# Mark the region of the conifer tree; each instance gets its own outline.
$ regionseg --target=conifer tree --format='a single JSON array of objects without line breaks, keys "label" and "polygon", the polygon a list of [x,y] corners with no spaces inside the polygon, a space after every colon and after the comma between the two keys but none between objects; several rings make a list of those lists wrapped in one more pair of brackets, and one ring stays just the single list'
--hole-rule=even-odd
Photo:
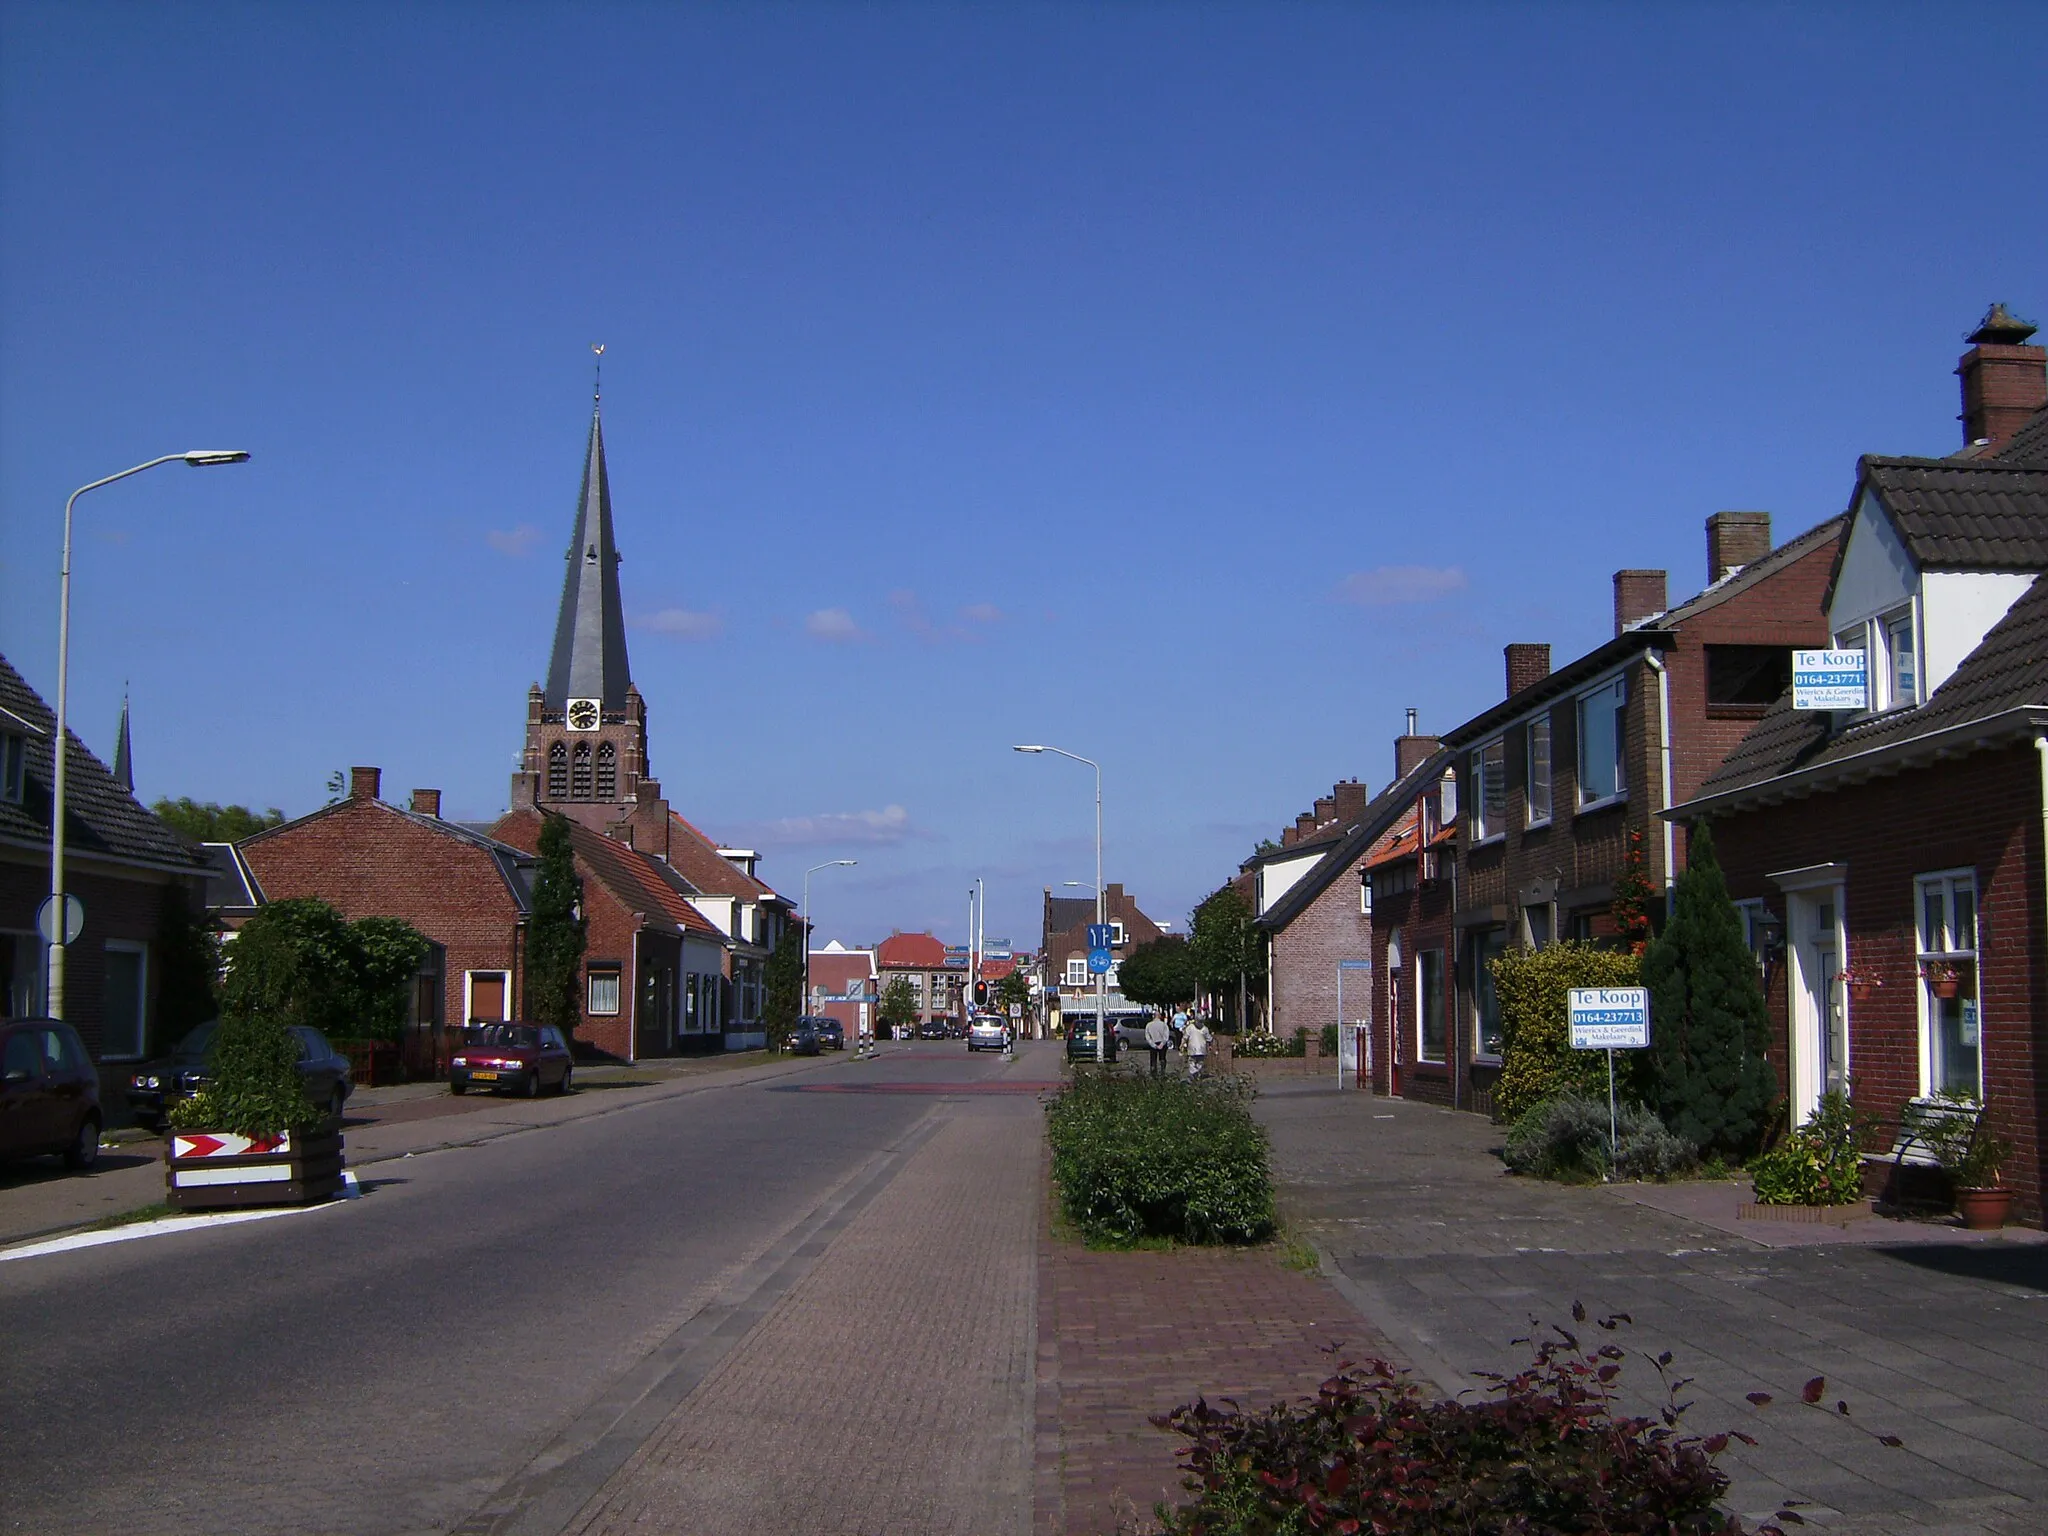
[{"label": "conifer tree", "polygon": [[545,815],[538,843],[539,866],[533,888],[526,957],[527,1015],[533,1021],[572,1033],[581,1019],[581,970],[586,947],[587,921],[581,914],[582,883],[575,869],[572,838],[566,817]]},{"label": "conifer tree", "polygon": [[1686,871],[1676,881],[1672,911],[1663,934],[1651,943],[1643,961],[1643,979],[1650,992],[1652,1023],[1649,1077],[1657,1111],[1668,1128],[1707,1151],[1743,1158],[1757,1148],[1777,1095],[1776,1077],[1767,1057],[1768,1016],[1756,962],[1744,942],[1739,914],[1729,899],[1708,828],[1702,823],[1691,834]]}]

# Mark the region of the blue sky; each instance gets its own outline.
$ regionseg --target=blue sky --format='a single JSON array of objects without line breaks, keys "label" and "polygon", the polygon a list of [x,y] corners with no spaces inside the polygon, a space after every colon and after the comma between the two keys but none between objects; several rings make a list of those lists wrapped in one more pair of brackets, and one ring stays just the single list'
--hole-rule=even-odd
[{"label": "blue sky", "polygon": [[2048,202],[2039,195],[2048,11],[2036,6],[66,5],[0,8],[0,651],[51,691],[61,506],[74,486],[161,452],[226,445],[256,455],[241,469],[163,469],[84,499],[74,566],[73,723],[104,756],[131,689],[139,791],[312,810],[336,767],[378,763],[389,794],[436,785],[465,818],[502,809],[528,685],[544,671],[588,418],[591,342],[604,341],[606,425],[634,674],[649,702],[652,759],[673,804],[711,831],[763,847],[768,876],[794,895],[805,864],[860,859],[812,882],[819,927],[850,940],[926,925],[957,938],[974,876],[989,880],[989,931],[1034,940],[1040,887],[1092,876],[1091,780],[1077,764],[1010,754],[1013,741],[1049,741],[1104,761],[1108,876],[1175,918],[1337,777],[1386,781],[1404,706],[1443,729],[1499,698],[1505,642],[1548,639],[1563,659],[1604,637],[1615,567],[1668,566],[1675,598],[1701,583],[1709,512],[1764,507],[1783,537],[1841,509],[1859,452],[1951,452],[1961,336],[1994,298],[2048,322]]}]

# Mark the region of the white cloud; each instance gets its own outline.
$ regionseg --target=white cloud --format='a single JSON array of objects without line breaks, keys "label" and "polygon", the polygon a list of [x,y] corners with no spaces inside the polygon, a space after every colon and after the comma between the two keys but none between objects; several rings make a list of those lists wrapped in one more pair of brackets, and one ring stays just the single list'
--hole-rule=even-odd
[{"label": "white cloud", "polygon": [[1002,610],[991,602],[980,602],[960,608],[960,617],[971,622],[981,624],[993,624],[1001,621],[1004,616]]},{"label": "white cloud", "polygon": [[635,620],[635,628],[688,640],[710,640],[724,633],[725,624],[722,615],[714,612],[700,612],[678,607],[663,609]]},{"label": "white cloud", "polygon": [[805,621],[806,632],[815,638],[832,643],[853,643],[868,638],[867,632],[863,630],[845,608],[829,608],[815,611],[808,615]]},{"label": "white cloud", "polygon": [[490,530],[485,537],[491,548],[509,556],[522,557],[529,553],[542,536],[539,528],[523,523],[510,530]]},{"label": "white cloud", "polygon": [[893,803],[881,809],[828,813],[782,818],[735,829],[737,845],[764,848],[786,848],[851,845],[888,846],[932,835],[913,825],[905,807]]},{"label": "white cloud", "polygon": [[1385,606],[1431,602],[1467,587],[1467,577],[1460,567],[1384,566],[1349,574],[1339,583],[1337,594],[1342,600],[1365,606]]}]

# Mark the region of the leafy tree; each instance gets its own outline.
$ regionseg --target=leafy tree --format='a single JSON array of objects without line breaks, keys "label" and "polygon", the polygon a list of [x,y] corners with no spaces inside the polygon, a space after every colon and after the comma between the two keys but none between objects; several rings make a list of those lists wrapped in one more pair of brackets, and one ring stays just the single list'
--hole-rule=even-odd
[{"label": "leafy tree", "polygon": [[285,818],[281,809],[274,807],[260,813],[242,805],[222,805],[212,802],[197,803],[189,797],[161,798],[151,806],[152,813],[190,842],[236,842],[268,828],[282,824]]},{"label": "leafy tree", "polygon": [[402,1037],[409,1014],[414,980],[431,950],[430,941],[408,922],[394,917],[373,916],[357,920],[349,926],[357,947],[356,960],[360,998],[358,1033],[364,1038],[397,1041]]},{"label": "leafy tree", "polygon": [[1168,1008],[1193,1002],[1200,990],[1190,943],[1179,935],[1167,935],[1133,949],[1117,967],[1121,992],[1130,1000],[1148,1007]]},{"label": "leafy tree", "polygon": [[1032,987],[1028,976],[1020,969],[1004,977],[996,983],[993,994],[995,1003],[1006,1013],[1012,1005],[1022,1008],[1028,1017],[1032,999]]},{"label": "leafy tree", "polygon": [[920,1010],[916,994],[908,978],[900,975],[891,979],[882,991],[878,1010],[880,1022],[893,1028],[912,1025],[917,1022]]},{"label": "leafy tree", "polygon": [[532,1021],[572,1033],[581,1020],[581,974],[587,939],[587,921],[582,915],[583,884],[575,869],[572,838],[567,818],[550,814],[545,816],[538,842],[539,866],[535,878],[528,929],[526,965],[527,1012]]},{"label": "leafy tree", "polygon": [[1626,836],[1623,871],[1616,882],[1610,908],[1621,946],[1628,953],[1639,956],[1645,953],[1653,933],[1652,910],[1658,898],[1647,877],[1641,832],[1631,829]]},{"label": "leafy tree", "polygon": [[1703,823],[1690,834],[1686,871],[1677,879],[1671,915],[1663,934],[1651,943],[1641,965],[1652,1003],[1651,1087],[1657,1111],[1670,1129],[1707,1151],[1741,1158],[1756,1150],[1767,1126],[1778,1086],[1767,1053],[1769,1022],[1757,966],[1743,938],[1740,916],[1729,898],[1708,827]]},{"label": "leafy tree", "polygon": [[1226,884],[1196,907],[1191,920],[1190,951],[1198,987],[1225,998],[1236,997],[1235,1024],[1243,1028],[1247,993],[1263,983],[1268,963],[1263,936],[1254,925],[1251,906],[1233,886]]},{"label": "leafy tree", "polygon": [[791,922],[770,954],[764,969],[763,1023],[770,1049],[780,1052],[803,1008],[804,933],[802,923]]},{"label": "leafy tree", "polygon": [[1589,943],[1567,940],[1536,950],[1510,947],[1490,962],[1503,1030],[1503,1069],[1494,1089],[1493,1112],[1497,1120],[1512,1123],[1533,1105],[1567,1090],[1578,1089],[1606,1100],[1605,1053],[1572,1050],[1569,1043],[1568,992],[1572,987],[1637,985],[1641,966],[1635,956]]}]

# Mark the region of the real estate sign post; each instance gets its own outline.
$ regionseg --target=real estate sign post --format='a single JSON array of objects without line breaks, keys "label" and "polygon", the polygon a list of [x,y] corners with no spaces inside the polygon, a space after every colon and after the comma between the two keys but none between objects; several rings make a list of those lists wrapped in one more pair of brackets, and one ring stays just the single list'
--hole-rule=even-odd
[{"label": "real estate sign post", "polygon": [[1586,987],[1568,989],[1568,1018],[1571,1049],[1604,1049],[1607,1054],[1610,1112],[1610,1180],[1614,1161],[1618,1158],[1617,1114],[1615,1098],[1614,1053],[1615,1049],[1641,1049],[1649,1046],[1650,1013],[1647,989],[1639,987],[1619,988]]}]

